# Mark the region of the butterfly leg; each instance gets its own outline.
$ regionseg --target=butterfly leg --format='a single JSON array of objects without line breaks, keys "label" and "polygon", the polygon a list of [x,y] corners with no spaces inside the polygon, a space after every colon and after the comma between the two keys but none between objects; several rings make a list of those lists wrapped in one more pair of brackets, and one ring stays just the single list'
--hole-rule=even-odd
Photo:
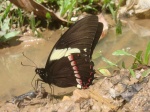
[{"label": "butterfly leg", "polygon": [[44,82],[43,81],[42,79],[38,79],[36,80],[35,81],[35,86],[33,87],[35,91],[38,91],[38,89],[40,86],[41,88],[43,83],[40,84],[42,85],[39,85],[39,82]]}]

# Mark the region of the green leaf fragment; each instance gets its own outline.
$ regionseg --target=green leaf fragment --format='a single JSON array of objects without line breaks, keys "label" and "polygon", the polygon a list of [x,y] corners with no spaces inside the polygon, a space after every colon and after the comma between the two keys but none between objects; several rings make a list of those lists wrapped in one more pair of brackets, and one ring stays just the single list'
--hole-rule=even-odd
[{"label": "green leaf fragment", "polygon": [[4,35],[5,41],[7,41],[16,36],[21,32],[19,31],[14,31],[10,32]]},{"label": "green leaf fragment", "polygon": [[105,76],[111,76],[111,73],[106,69],[99,69],[99,72]]},{"label": "green leaf fragment", "polygon": [[142,73],[143,78],[144,77],[145,77],[149,75],[150,73],[150,69],[148,69],[146,70]]},{"label": "green leaf fragment", "polygon": [[49,19],[51,19],[51,16],[49,12],[46,13],[46,18]]},{"label": "green leaf fragment", "polygon": [[133,69],[129,69],[130,72],[133,77],[136,77],[135,73]]},{"label": "green leaf fragment", "polygon": [[114,63],[103,57],[102,56],[102,60],[111,66],[115,66],[117,67],[119,66]]},{"label": "green leaf fragment", "polygon": [[150,41],[147,46],[145,55],[144,56],[144,64],[146,64],[146,66],[149,62],[150,54]]},{"label": "green leaf fragment", "polygon": [[114,52],[113,51],[112,55],[119,56],[120,55],[124,55],[131,56],[133,55],[123,50],[118,50]]},{"label": "green leaf fragment", "polygon": [[136,53],[136,57],[134,61],[134,64],[137,60],[141,65],[142,63],[142,59],[143,61],[142,56],[142,52],[144,51],[138,51],[140,52]]}]

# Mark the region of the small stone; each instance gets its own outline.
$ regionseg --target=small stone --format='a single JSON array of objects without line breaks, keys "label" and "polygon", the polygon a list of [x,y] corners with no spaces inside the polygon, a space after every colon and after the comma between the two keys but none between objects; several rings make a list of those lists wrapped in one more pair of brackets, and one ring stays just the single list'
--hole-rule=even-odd
[{"label": "small stone", "polygon": [[78,17],[72,17],[71,20],[72,21],[74,22],[78,20]]},{"label": "small stone", "polygon": [[66,96],[64,96],[62,100],[63,101],[71,100],[70,97]]},{"label": "small stone", "polygon": [[73,96],[70,98],[73,99],[75,102],[78,101],[83,98],[84,99],[88,99],[89,97],[89,93],[87,89],[85,90],[81,90],[77,89],[73,92]]}]

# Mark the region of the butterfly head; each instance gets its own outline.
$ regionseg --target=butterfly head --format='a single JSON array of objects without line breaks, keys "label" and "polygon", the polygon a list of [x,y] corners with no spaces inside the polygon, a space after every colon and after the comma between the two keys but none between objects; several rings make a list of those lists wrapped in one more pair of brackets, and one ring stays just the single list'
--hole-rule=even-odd
[{"label": "butterfly head", "polygon": [[35,71],[35,73],[39,75],[41,79],[43,79],[44,82],[47,82],[47,76],[45,68],[36,68]]}]

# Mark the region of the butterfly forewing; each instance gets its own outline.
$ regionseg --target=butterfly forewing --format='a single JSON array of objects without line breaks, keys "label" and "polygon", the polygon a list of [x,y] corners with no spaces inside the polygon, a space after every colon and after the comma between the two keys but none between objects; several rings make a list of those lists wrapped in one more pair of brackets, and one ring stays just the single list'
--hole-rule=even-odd
[{"label": "butterfly forewing", "polygon": [[[68,46],[68,42],[70,43],[71,41],[76,40],[80,40],[78,39],[82,40],[82,38],[84,38],[93,37],[94,40],[94,37],[92,36],[95,36],[97,29],[98,21],[97,23],[98,19],[97,16],[90,16],[88,17],[87,17],[83,19],[82,19],[75,24],[66,32],[65,33],[60,39],[60,41],[58,41],[59,46],[56,45],[56,48],[60,49],[64,48],[69,47],[71,46]],[[75,47],[78,48],[78,46]]]},{"label": "butterfly forewing", "polygon": [[[70,29],[69,27],[69,31],[68,29],[57,42],[51,52],[47,61],[47,62],[46,66],[51,63],[51,55],[52,57],[55,53],[52,52],[56,51],[61,50],[69,48],[73,49],[74,48],[81,49],[79,50],[84,49],[86,49],[87,48],[88,50],[93,52],[94,49],[97,42],[100,37],[103,27],[103,25],[102,23],[98,23],[98,17],[96,16],[88,16],[90,17],[85,17],[87,18],[82,19],[74,24]],[[64,55],[60,56],[63,57],[63,56]],[[91,53],[90,55],[92,55]]]}]

